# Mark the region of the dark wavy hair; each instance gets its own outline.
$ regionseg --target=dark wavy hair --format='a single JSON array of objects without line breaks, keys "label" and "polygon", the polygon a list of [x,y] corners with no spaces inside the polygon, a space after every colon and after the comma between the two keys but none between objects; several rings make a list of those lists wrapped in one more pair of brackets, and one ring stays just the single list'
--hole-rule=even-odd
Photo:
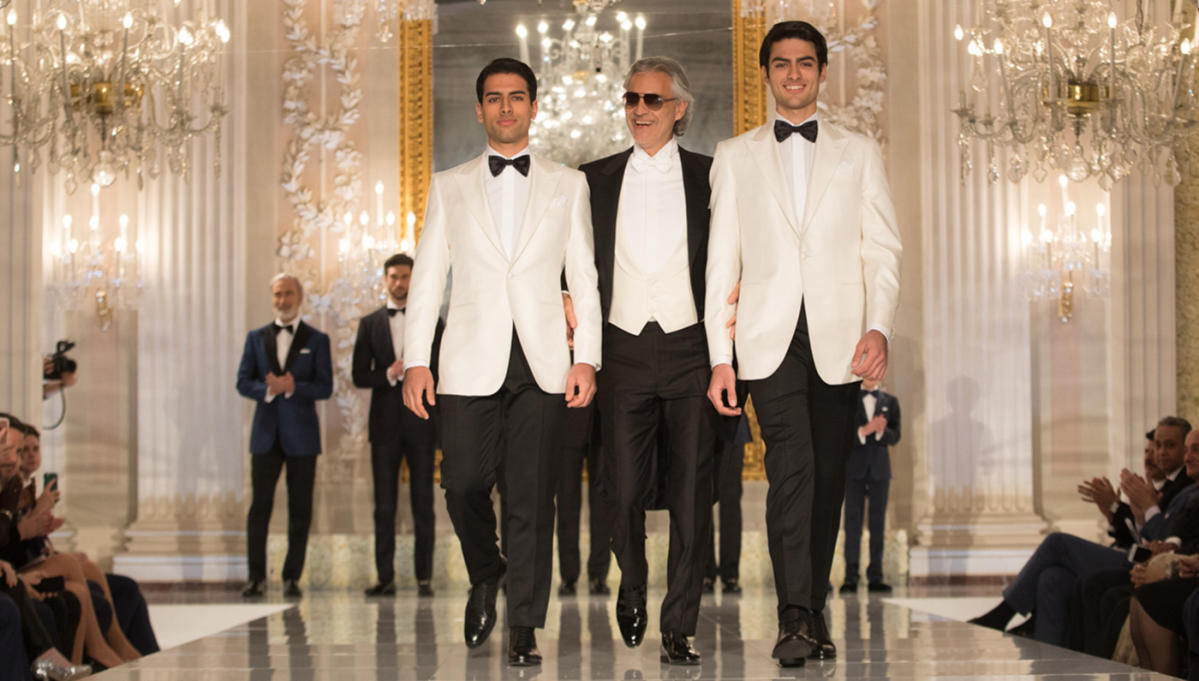
[{"label": "dark wavy hair", "polygon": [[827,42],[823,34],[815,27],[808,22],[800,21],[783,21],[773,25],[764,38],[759,51],[759,63],[760,67],[766,67],[769,61],[772,48],[778,42],[788,39],[798,39],[812,43],[815,47],[818,65],[821,70],[828,64],[828,51]]},{"label": "dark wavy hair", "polygon": [[523,78],[527,84],[530,100],[534,103],[537,99],[537,78],[532,69],[526,64],[516,59],[504,57],[495,59],[485,66],[480,73],[476,81],[476,93],[478,102],[482,103],[483,99],[485,82],[490,75],[501,74],[510,74],[517,75]]}]

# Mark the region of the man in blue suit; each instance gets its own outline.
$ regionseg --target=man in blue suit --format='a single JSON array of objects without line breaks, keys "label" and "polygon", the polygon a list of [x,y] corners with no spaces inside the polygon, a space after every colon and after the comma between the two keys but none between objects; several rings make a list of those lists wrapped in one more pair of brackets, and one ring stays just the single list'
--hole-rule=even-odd
[{"label": "man in blue suit", "polygon": [[840,593],[852,592],[858,588],[861,531],[864,511],[868,499],[868,512],[867,521],[870,534],[870,562],[867,569],[868,589],[872,592],[891,592],[891,587],[883,582],[882,564],[885,535],[885,518],[891,475],[890,448],[899,442],[901,431],[900,405],[896,397],[881,390],[879,382],[863,380],[856,418],[856,430],[847,464],[844,515],[844,537],[845,577]]},{"label": "man in blue suit", "polygon": [[276,486],[282,468],[286,465],[288,497],[288,550],[282,573],[286,597],[299,597],[301,593],[297,583],[302,572],[312,514],[312,502],[317,454],[322,450],[315,401],[330,398],[333,384],[329,337],[298,319],[303,296],[302,283],[292,275],[278,274],[270,281],[276,321],[248,333],[238,373],[237,388],[241,395],[257,403],[252,426],[250,448],[252,455],[252,500],[247,519],[247,545],[249,582],[241,595],[247,598],[263,596],[266,577],[266,542]]}]

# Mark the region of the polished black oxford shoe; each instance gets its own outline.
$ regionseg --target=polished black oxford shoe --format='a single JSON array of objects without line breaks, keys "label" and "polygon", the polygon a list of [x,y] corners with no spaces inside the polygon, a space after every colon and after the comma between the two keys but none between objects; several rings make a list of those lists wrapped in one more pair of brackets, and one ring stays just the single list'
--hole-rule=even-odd
[{"label": "polished black oxford shoe", "polygon": [[393,581],[392,581],[378,583],[364,591],[364,595],[368,597],[395,596],[396,592],[396,587]]},{"label": "polished black oxford shoe", "polygon": [[616,604],[616,617],[619,629],[624,642],[630,649],[638,646],[643,642],[648,620],[648,615],[646,601],[646,587],[644,585],[627,589],[622,587],[619,591]]},{"label": "polished black oxford shoe", "polygon": [[420,580],[418,583],[418,595],[421,597],[431,597],[435,595],[430,580]]},{"label": "polished black oxford shoe", "polygon": [[592,578],[589,582],[589,591],[591,595],[606,595],[610,594],[610,590],[604,578]]},{"label": "polished black oxford shoe", "polygon": [[533,627],[513,627],[509,630],[509,645],[508,662],[510,666],[523,667],[541,665],[542,658],[537,646]]},{"label": "polished black oxford shoe", "polygon": [[496,603],[500,582],[499,575],[471,587],[465,610],[464,634],[466,645],[471,648],[476,648],[485,643],[496,622]]},{"label": "polished black oxford shoe", "polygon": [[772,657],[782,660],[794,660],[806,658],[819,646],[812,636],[810,612],[806,609],[795,606],[788,606],[780,617],[779,630],[775,645],[772,652]]},{"label": "polished black oxford shoe", "polygon": [[243,589],[241,593],[243,598],[259,598],[265,596],[265,585],[263,580],[255,579],[251,579]]},{"label": "polished black oxford shoe", "polygon": [[685,635],[671,632],[663,632],[662,643],[660,657],[661,662],[674,665],[698,665],[701,661],[701,655],[691,647]]},{"label": "polished black oxford shoe", "polygon": [[298,581],[293,579],[289,580],[284,580],[284,597],[293,599],[302,597],[302,592],[298,586]]},{"label": "polished black oxford shoe", "polygon": [[822,612],[812,612],[811,617],[811,635],[817,644],[809,657],[815,660],[831,660],[836,658],[836,646],[832,641]]}]

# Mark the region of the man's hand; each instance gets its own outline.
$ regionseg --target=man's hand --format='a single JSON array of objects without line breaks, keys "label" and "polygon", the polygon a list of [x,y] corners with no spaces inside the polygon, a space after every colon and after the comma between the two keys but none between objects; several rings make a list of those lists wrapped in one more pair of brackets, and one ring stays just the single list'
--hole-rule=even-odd
[{"label": "man's hand", "polygon": [[19,521],[17,526],[19,535],[23,541],[24,540],[47,536],[50,532],[53,519],[49,512],[41,513],[35,511],[27,514]]},{"label": "man's hand", "polygon": [[13,566],[7,562],[0,560],[0,578],[2,578],[4,583],[10,588],[16,586],[17,576]]},{"label": "man's hand", "polygon": [[851,368],[851,372],[865,380],[876,381],[881,381],[886,374],[888,345],[886,337],[880,332],[876,330],[869,330],[855,346]]},{"label": "man's hand", "polygon": [[419,366],[407,369],[404,374],[402,394],[405,406],[421,419],[427,420],[429,415],[424,405],[426,400],[430,406],[436,404],[433,376],[429,367]]},{"label": "man's hand", "polygon": [[1193,578],[1199,576],[1199,555],[1193,556],[1180,556],[1177,565],[1177,576],[1184,578]]},{"label": "man's hand", "polygon": [[735,340],[735,333],[737,314],[737,306],[739,301],[740,281],[739,279],[726,301],[729,304],[734,306],[731,318],[726,322],[725,327],[729,329],[729,336],[731,340]]},{"label": "man's hand", "polygon": [[296,386],[294,376],[289,372],[280,377],[279,384],[282,389],[281,391],[285,396],[295,392]]},{"label": "man's hand", "polygon": [[397,359],[389,366],[386,372],[387,378],[390,380],[398,380],[403,374],[403,359]]},{"label": "man's hand", "polygon": [[1146,548],[1148,548],[1154,556],[1164,553],[1172,553],[1177,548],[1174,544],[1164,541],[1151,541],[1145,544]]},{"label": "man's hand", "polygon": [[270,396],[281,394],[283,391],[280,384],[281,377],[269,372],[265,378],[265,382],[267,387],[267,394]]},{"label": "man's hand", "polygon": [[1121,489],[1128,498],[1130,502],[1144,512],[1157,504],[1157,496],[1156,491],[1151,484],[1147,482],[1140,476],[1124,468],[1121,473]]},{"label": "man's hand", "polygon": [[594,366],[586,363],[576,363],[571,368],[567,378],[565,397],[567,408],[581,408],[588,406],[596,393],[596,371]]},{"label": "man's hand", "polygon": [[1085,480],[1076,487],[1081,497],[1084,502],[1093,503],[1109,522],[1113,519],[1112,505],[1118,502],[1118,495],[1109,480],[1104,477],[1096,477],[1089,481]]},{"label": "man's hand", "polygon": [[[718,413],[725,416],[739,416],[743,411],[737,403],[736,386],[736,376],[731,364],[722,363],[713,367],[708,392],[708,398]],[[725,394],[727,395],[728,407],[724,405]]]},{"label": "man's hand", "polygon": [[566,324],[566,330],[568,345],[571,350],[573,350],[573,340],[574,332],[577,327],[577,318],[574,311],[572,298],[569,294],[564,292],[562,295],[564,312]]},{"label": "man's hand", "polygon": [[1142,586],[1148,582],[1147,573],[1147,563],[1140,563],[1135,565],[1130,572],[1130,580],[1134,587],[1138,587]]},{"label": "man's hand", "polygon": [[53,507],[57,504],[60,499],[61,494],[58,488],[58,482],[55,478],[48,486],[44,488],[42,493],[36,501],[34,514],[49,513]]}]

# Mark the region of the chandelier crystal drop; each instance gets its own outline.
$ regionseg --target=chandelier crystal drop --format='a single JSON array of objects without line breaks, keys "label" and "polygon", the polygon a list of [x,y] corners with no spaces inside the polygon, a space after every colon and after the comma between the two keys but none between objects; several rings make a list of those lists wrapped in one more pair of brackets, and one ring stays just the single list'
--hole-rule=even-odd
[{"label": "chandelier crystal drop", "polygon": [[0,145],[11,146],[13,170],[21,173],[20,155],[24,153],[31,173],[44,161],[52,174],[63,173],[66,192],[73,193],[79,184],[108,187],[119,177],[134,174],[140,189],[146,176],[158,177],[163,161],[172,173],[187,178],[191,170],[190,143],[209,132],[217,137],[216,173],[220,174],[220,124],[227,111],[224,101],[224,55],[231,33],[224,21],[201,10],[194,16],[184,15],[177,0],[45,0],[34,4],[0,0],[5,23],[0,39],[0,96],[7,98],[9,117],[0,127]]},{"label": "chandelier crystal drop", "polygon": [[[574,0],[575,14],[555,28],[546,20],[539,21],[534,32],[523,24],[516,26],[522,60],[531,65],[538,74],[538,114],[530,129],[530,145],[533,151],[572,167],[610,154],[626,145],[629,138],[625,123],[622,101],[624,76],[631,63],[641,57],[646,23],[644,16],[631,17],[622,11],[615,14],[615,26],[608,30],[605,11],[618,0]],[[535,40],[539,51],[537,60],[530,60],[530,39]],[[554,34],[559,27],[561,35]]]},{"label": "chandelier crystal drop", "polygon": [[[1051,174],[1062,173],[1075,183],[1094,177],[1105,190],[1137,169],[1173,186],[1192,163],[1181,141],[1190,134],[1199,118],[1199,102],[1194,91],[1193,27],[1147,21],[1141,0],[1133,17],[1121,18],[1108,3],[1091,0],[982,0],[982,23],[972,28],[954,27],[954,36],[970,57],[970,73],[958,96],[960,162],[963,179],[975,168],[971,142],[985,142],[987,178],[996,183],[1002,174],[1017,182],[1030,173],[1039,183]],[[1004,163],[996,152],[1003,147],[1009,152]]]}]

